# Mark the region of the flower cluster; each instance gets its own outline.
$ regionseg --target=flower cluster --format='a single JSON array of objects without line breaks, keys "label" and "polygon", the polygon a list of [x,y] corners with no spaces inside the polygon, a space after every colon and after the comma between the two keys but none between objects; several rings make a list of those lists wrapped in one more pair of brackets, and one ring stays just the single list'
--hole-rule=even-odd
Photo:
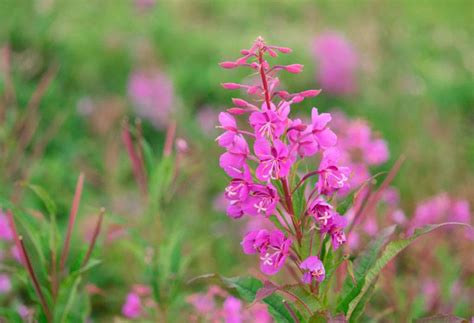
[{"label": "flower cluster", "polygon": [[206,293],[201,293],[193,294],[187,297],[187,302],[193,306],[194,312],[190,318],[191,322],[199,322],[203,321],[210,322],[222,322],[233,323],[250,322],[269,323],[273,321],[267,309],[266,305],[258,303],[254,304],[250,307],[244,307],[244,304],[239,300],[217,286],[210,286]]},{"label": "flower cluster", "polygon": [[[234,106],[219,114],[219,128],[223,131],[217,139],[218,144],[227,150],[221,156],[219,162],[221,168],[232,178],[225,190],[225,196],[228,202],[227,213],[231,218],[240,218],[245,215],[270,219],[277,226],[276,230],[258,229],[248,232],[241,243],[245,254],[259,254],[261,271],[269,275],[276,274],[285,264],[289,256],[301,270],[307,272],[302,280],[309,284],[313,278],[320,283],[324,278],[324,269],[319,259],[312,254],[304,262],[298,250],[307,236],[318,230],[322,237],[329,236],[335,250],[346,242],[344,230],[347,224],[346,219],[338,214],[335,209],[329,202],[338,191],[347,189],[351,175],[348,167],[341,166],[341,152],[336,148],[337,136],[328,126],[332,118],[329,113],[320,113],[316,107],[312,109],[310,122],[306,123],[301,119],[290,117],[292,105],[319,94],[320,90],[308,90],[296,93],[290,93],[279,88],[278,73],[284,71],[295,74],[302,72],[303,66],[299,64],[271,66],[267,58],[291,52],[290,48],[268,45],[259,37],[250,49],[241,50],[242,56],[236,60],[220,63],[221,67],[228,69],[243,67],[253,70],[260,78],[259,84],[222,83],[223,88],[230,90],[244,90],[255,99],[251,102],[240,98],[233,98]],[[299,165],[305,160],[310,161],[306,167],[313,167],[306,174],[299,171]],[[296,209],[297,205],[294,200],[296,194],[303,195],[303,208]],[[239,126],[235,116],[246,116],[247,127]],[[319,167],[314,167],[313,155],[320,159]],[[309,184],[313,178],[317,178],[317,182]]]},{"label": "flower cluster", "polygon": [[142,317],[146,315],[147,310],[154,308],[156,305],[151,296],[151,290],[148,286],[139,284],[132,285],[132,290],[128,293],[126,297],[125,302],[122,307],[122,314],[126,317],[132,319],[136,319]]}]

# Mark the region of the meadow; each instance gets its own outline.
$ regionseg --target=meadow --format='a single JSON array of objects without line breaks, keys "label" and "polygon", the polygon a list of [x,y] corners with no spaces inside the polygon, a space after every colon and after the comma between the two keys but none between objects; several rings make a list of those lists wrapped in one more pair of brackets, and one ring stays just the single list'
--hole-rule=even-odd
[{"label": "meadow", "polygon": [[[473,2],[466,0],[403,1],[217,0],[124,0],[116,1],[0,0],[0,322],[119,322],[134,320],[141,322],[409,322],[414,320],[459,322],[474,317],[474,252],[471,211],[474,200],[474,87]],[[279,267],[268,268],[267,248],[279,240]],[[260,194],[272,195],[272,205],[249,200]],[[260,114],[274,121],[270,128],[263,128]],[[339,151],[340,165],[332,159],[333,147]],[[265,164],[278,153],[280,163]],[[289,117],[285,112],[284,104],[292,105]],[[321,221],[330,216],[331,225]]]}]

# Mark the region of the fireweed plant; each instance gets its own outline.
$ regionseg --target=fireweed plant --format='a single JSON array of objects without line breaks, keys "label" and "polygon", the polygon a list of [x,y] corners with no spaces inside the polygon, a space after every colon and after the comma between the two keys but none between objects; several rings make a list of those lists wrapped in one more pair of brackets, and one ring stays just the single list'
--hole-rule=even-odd
[{"label": "fireweed plant", "polygon": [[[227,151],[220,156],[219,165],[231,178],[229,185],[225,188],[225,196],[228,202],[227,215],[235,220],[244,216],[269,218],[277,229],[258,229],[247,232],[240,244],[244,253],[255,257],[259,260],[261,273],[265,274],[262,282],[253,277],[237,278],[222,278],[227,285],[235,288],[247,302],[266,302],[270,312],[277,321],[306,321],[310,319],[328,319],[333,315],[338,315],[341,319],[353,321],[360,317],[375,286],[376,279],[382,268],[396,255],[420,235],[428,232],[444,224],[423,227],[410,236],[387,243],[395,231],[395,226],[382,230],[379,236],[355,259],[342,251],[357,217],[350,223],[346,217],[342,216],[357,197],[357,192],[350,194],[343,200],[337,198],[337,192],[344,190],[348,192],[350,179],[354,175],[351,169],[340,163],[341,153],[336,149],[337,137],[330,127],[331,115],[312,108],[310,122],[290,117],[292,107],[306,99],[319,95],[321,90],[308,90],[296,93],[290,93],[279,88],[279,72],[301,73],[304,67],[300,64],[272,65],[268,59],[277,57],[278,53],[287,54],[291,52],[290,48],[267,45],[260,36],[250,48],[241,50],[241,57],[234,61],[221,62],[220,66],[225,69],[248,68],[257,76],[258,82],[250,84],[222,83],[226,90],[245,90],[254,100],[250,101],[239,98],[233,98],[233,107],[219,114],[219,128],[223,131],[215,141]],[[400,160],[395,165],[378,191],[361,203],[360,212],[369,212],[400,166]],[[272,277],[285,270],[285,285],[279,285]],[[240,127],[237,121],[240,116],[251,128]],[[330,282],[337,276],[338,288],[337,292]],[[344,271],[349,274],[342,283]]]}]

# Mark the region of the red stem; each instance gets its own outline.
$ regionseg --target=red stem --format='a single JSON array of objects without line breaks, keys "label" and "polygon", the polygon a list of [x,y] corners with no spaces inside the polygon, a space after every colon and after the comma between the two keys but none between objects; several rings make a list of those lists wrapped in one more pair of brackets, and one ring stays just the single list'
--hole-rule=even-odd
[{"label": "red stem", "polygon": [[122,140],[127,150],[130,159],[132,164],[133,173],[139,187],[145,196],[147,192],[147,185],[145,176],[144,171],[143,160],[141,160],[134,147],[133,141],[128,127],[128,122],[125,122],[122,133]]},{"label": "red stem", "polygon": [[60,271],[64,270],[64,266],[69,252],[71,236],[78,210],[82,192],[83,186],[84,176],[82,172],[79,176],[76,188],[72,206],[70,214],[69,219],[66,237],[65,239],[63,251],[61,256],[60,267]]},{"label": "red stem", "polygon": [[90,243],[85,257],[82,263],[81,267],[82,267],[86,266],[89,260],[97,240],[99,234],[101,230],[101,227],[103,222],[103,218],[105,214],[105,208],[101,208],[97,222],[94,231],[93,236]]},{"label": "red stem", "polygon": [[167,129],[163,154],[165,157],[170,156],[172,152],[173,143],[175,135],[176,129],[176,122],[174,121],[172,121],[169,125]]},{"label": "red stem", "polygon": [[48,307],[47,303],[36,275],[31,264],[30,257],[29,257],[21,236],[18,235],[12,213],[9,209],[7,212],[7,216],[10,228],[13,234],[14,239],[16,247],[19,251],[23,266],[24,266],[28,273],[31,279],[36,293],[39,299],[44,312],[48,321],[48,322],[52,322],[52,317]]},{"label": "red stem", "polygon": [[267,80],[263,64],[263,49],[260,49],[259,51],[258,58],[260,67],[259,69],[262,82],[262,84],[264,91],[265,101],[267,106],[267,110],[271,108],[270,101],[270,93],[269,93]]}]

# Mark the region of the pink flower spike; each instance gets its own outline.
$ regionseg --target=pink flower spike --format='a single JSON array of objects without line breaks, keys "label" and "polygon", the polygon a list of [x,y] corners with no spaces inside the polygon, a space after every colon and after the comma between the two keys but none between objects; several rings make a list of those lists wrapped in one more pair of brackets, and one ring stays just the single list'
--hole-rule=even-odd
[{"label": "pink flower spike", "polygon": [[283,66],[284,69],[288,72],[296,74],[301,73],[303,69],[303,65],[301,64],[290,64],[292,65]]},{"label": "pink flower spike", "polygon": [[223,83],[221,84],[223,88],[229,90],[233,90],[240,89],[241,87],[241,85],[237,83]]},{"label": "pink flower spike", "polygon": [[229,61],[225,61],[227,62],[223,62],[218,65],[222,67],[223,68],[228,69],[232,69],[237,67],[238,65],[237,63]]}]

